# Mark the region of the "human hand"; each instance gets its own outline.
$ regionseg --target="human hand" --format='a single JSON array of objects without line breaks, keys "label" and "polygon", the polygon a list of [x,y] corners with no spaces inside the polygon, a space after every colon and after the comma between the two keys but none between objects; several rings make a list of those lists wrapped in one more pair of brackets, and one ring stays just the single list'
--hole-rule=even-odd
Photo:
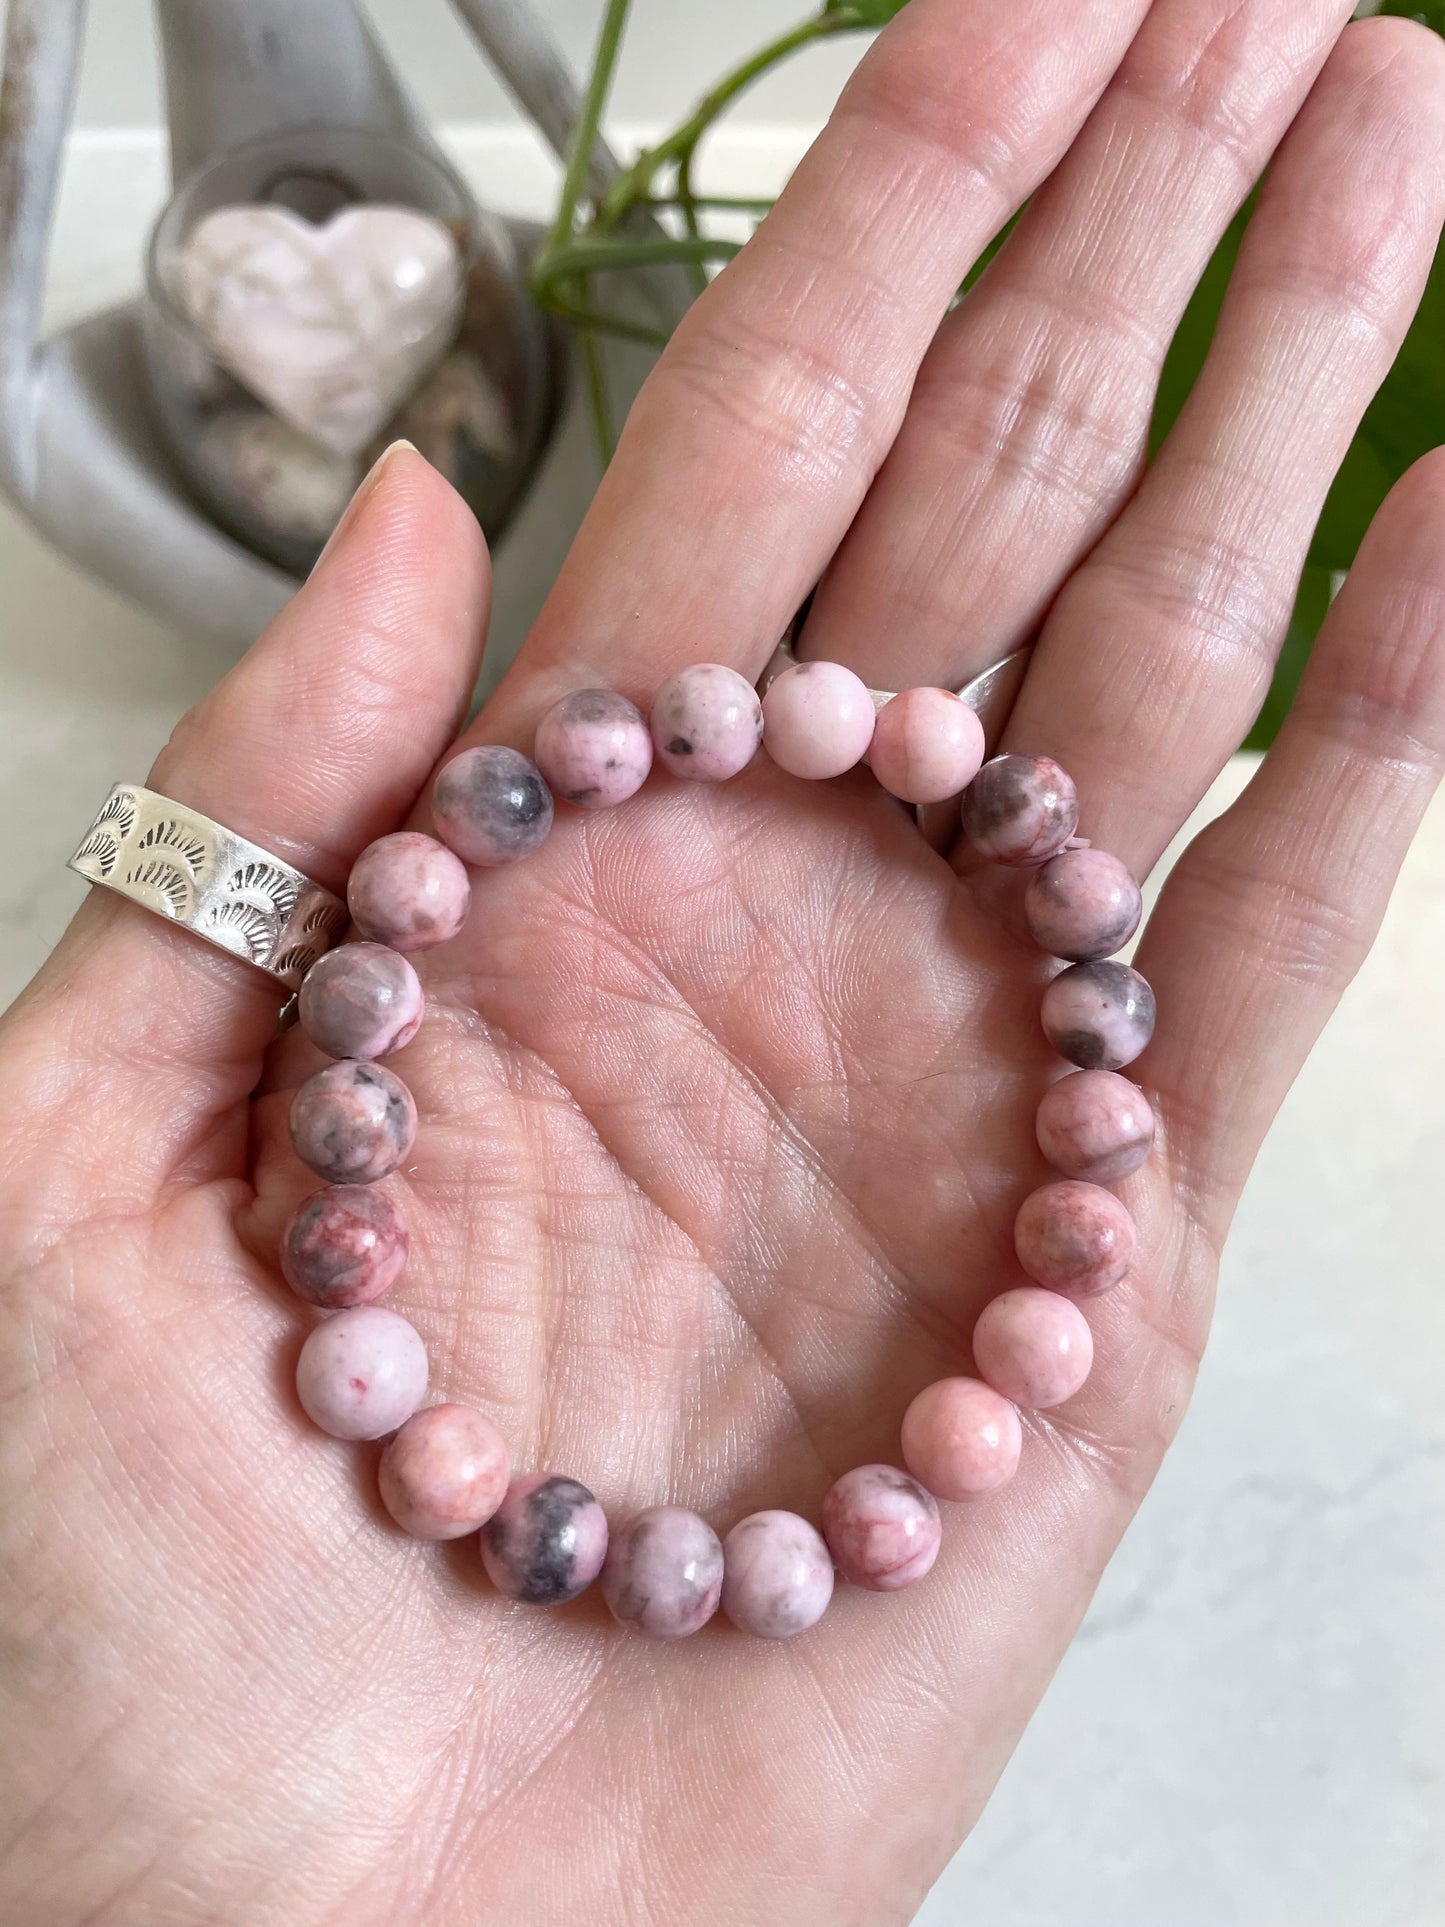
[{"label": "human hand", "polygon": [[[289,1388],[299,1324],[273,1267],[279,1229],[309,1182],[286,1141],[287,1095],[317,1060],[295,1032],[267,1053],[277,1000],[262,979],[98,892],[0,1033],[5,1394],[5,1730],[23,1738],[4,1773],[0,1921],[33,1924],[505,1922],[881,1924],[905,1919],[986,1798],[1180,1419],[1206,1332],[1217,1251],[1267,1122],[1370,939],[1445,749],[1445,462],[1434,457],[1400,484],[1329,618],[1294,714],[1250,790],[1174,871],[1138,957],[1161,1005],[1156,1041],[1135,1069],[1163,1124],[1155,1159],[1122,1188],[1142,1235],[1130,1280],[1091,1308],[1097,1365],[1077,1399],[1029,1419],[1020,1475],[994,1500],[948,1511],[943,1555],[927,1582],[890,1600],[842,1589],[818,1631],[779,1648],[714,1629],[674,1648],[619,1633],[590,1596],[556,1615],[505,1605],[486,1588],[471,1541],[441,1550],[401,1539],[375,1505],[373,1455],[307,1429]],[[1147,871],[1241,735],[1263,692],[1322,493],[1414,307],[1445,197],[1441,47],[1398,20],[1348,28],[1345,3],[914,0],[880,42],[772,219],[690,315],[639,402],[586,526],[522,658],[469,736],[528,745],[535,715],[566,688],[608,683],[642,703],[684,661],[730,661],[751,675],[825,566],[803,645],[885,686],[960,681],[1043,627],[1007,743],[1057,757],[1078,778],[1087,835]],[[1040,967],[995,924],[866,774],[808,787],[759,762],[725,789],[654,782],[615,813],[560,819],[536,857],[478,878],[466,933],[423,961],[429,1021],[397,1061],[423,1116],[413,1167],[391,1181],[414,1237],[397,1303],[428,1341],[435,1392],[482,1406],[510,1437],[515,1462],[581,1477],[616,1515],[673,1497],[725,1525],[760,1504],[815,1508],[840,1470],[896,1454],[900,1414],[922,1384],[965,1365],[973,1317],[1014,1272],[1012,1213],[1042,1175],[1031,1120],[1052,1061],[1037,1032]],[[486,622],[486,560],[472,521],[434,473],[405,451],[389,459],[297,600],[174,738],[150,780],[339,888],[353,854],[408,813],[459,722]],[[1235,204],[1289,123],[1200,389],[1136,493],[1152,385],[1174,318]],[[992,229],[1059,162],[996,264],[940,333],[946,300]]]}]

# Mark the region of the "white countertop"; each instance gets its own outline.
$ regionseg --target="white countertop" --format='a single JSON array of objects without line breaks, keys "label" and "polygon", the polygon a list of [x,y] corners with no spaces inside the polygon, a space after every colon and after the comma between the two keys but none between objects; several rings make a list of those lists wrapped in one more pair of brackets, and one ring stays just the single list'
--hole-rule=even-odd
[{"label": "white countertop", "polygon": [[[917,1916],[924,1927],[1300,1927],[1441,1927],[1445,1920],[1445,1423],[1445,1278],[1441,1278],[1438,1191],[1445,1140],[1445,1039],[1438,1014],[1445,943],[1445,806],[1437,805],[1409,862],[1380,942],[1281,1116],[1247,1194],[1227,1257],[1215,1338],[1183,1433],[984,1820]],[[117,777],[142,773],[174,721],[226,667],[223,653],[168,630],[84,580],[0,510],[0,816],[10,825],[11,860],[0,880],[0,1003],[7,1002],[56,938],[83,887],[62,865],[100,796]],[[156,160],[140,146],[128,187],[108,158],[106,199],[96,178],[71,193],[62,225],[57,313],[124,287]],[[499,563],[506,625],[515,632],[544,586],[533,563],[554,545],[534,536],[509,547]],[[1248,773],[1236,762],[1205,807],[1220,808]]]}]

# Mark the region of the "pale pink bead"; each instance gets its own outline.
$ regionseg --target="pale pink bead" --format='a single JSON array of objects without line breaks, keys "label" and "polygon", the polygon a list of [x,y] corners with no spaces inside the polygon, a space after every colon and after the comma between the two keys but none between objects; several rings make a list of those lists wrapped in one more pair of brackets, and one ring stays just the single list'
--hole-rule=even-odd
[{"label": "pale pink bead", "polygon": [[770,757],[780,768],[797,777],[819,780],[837,776],[856,766],[868,749],[874,733],[876,711],[867,687],[856,674],[839,663],[803,660],[774,678],[763,699],[764,743]]},{"label": "pale pink bead", "polygon": [[1149,1102],[1139,1087],[1110,1070],[1077,1070],[1051,1086],[1039,1103],[1036,1122],[1037,1141],[1045,1159],[1066,1177],[1103,1185],[1113,1183],[1131,1174],[1147,1160],[1155,1140],[1155,1119]]},{"label": "pale pink bead", "polygon": [[1063,769],[1050,758],[1005,753],[984,764],[965,793],[962,808],[963,830],[975,847],[990,860],[1011,865],[1039,864],[1061,851],[1076,831],[1078,816],[1076,786]]},{"label": "pale pink bead", "polygon": [[459,1404],[443,1404],[418,1411],[404,1423],[383,1449],[378,1470],[380,1497],[398,1526],[414,1537],[434,1541],[449,1540],[479,1529],[495,1514],[507,1491],[510,1461],[506,1443],[496,1426],[479,1412]]},{"label": "pale pink bead", "polygon": [[419,1030],[424,1015],[424,995],[414,967],[395,950],[377,942],[351,942],[325,953],[308,971],[299,991],[297,1010],[301,1027],[319,1048],[336,1059],[376,1060],[403,1048]]},{"label": "pale pink bead", "polygon": [[692,665],[676,673],[658,690],[652,706],[650,722],[652,738],[659,760],[675,775],[695,781],[722,782],[736,775],[751,761],[763,737],[762,708],[753,685],[729,666],[705,663]]},{"label": "pale pink bead", "polygon": [[827,1546],[815,1528],[795,1513],[769,1509],[749,1516],[734,1526],[723,1541],[724,1572],[721,1602],[723,1613],[741,1630],[768,1639],[786,1639],[813,1626],[827,1609],[834,1587],[834,1568]]},{"label": "pale pink bead", "polygon": [[1094,1184],[1070,1180],[1046,1185],[1033,1192],[1022,1204],[1015,1222],[1015,1248],[1021,1267],[1038,1285],[1076,1297],[1091,1296],[1111,1288],[1125,1276],[1133,1257],[1137,1234],[1127,1207],[1112,1193]]},{"label": "pale pink bead", "polygon": [[1024,907],[1031,934],[1040,947],[1053,955],[1076,962],[1105,958],[1124,946],[1137,929],[1142,912],[1142,895],[1138,884],[1124,863],[1104,850],[1087,847],[1062,852],[1043,865],[1029,880]]},{"label": "pale pink bead", "polygon": [[1063,1057],[1085,1069],[1118,1070],[1139,1057],[1151,1040],[1157,1018],[1153,990],[1141,973],[1115,961],[1101,960],[1072,965],[1050,981],[1041,999],[1041,1020],[1051,1044]]},{"label": "pale pink bead", "polygon": [[1055,1292],[1028,1285],[1007,1291],[987,1305],[976,1322],[972,1346],[975,1364],[981,1377],[1005,1398],[1028,1409],[1049,1409],[1071,1398],[1085,1383],[1092,1365],[1093,1343],[1090,1327],[1075,1303]]},{"label": "pale pink bead", "polygon": [[458,856],[434,838],[409,830],[382,837],[367,847],[354,863],[347,885],[347,903],[356,925],[366,937],[400,952],[417,952],[447,942],[461,932],[471,903],[468,871]]},{"label": "pale pink bead", "polygon": [[905,802],[917,805],[941,802],[959,794],[974,779],[982,762],[985,746],[983,726],[976,712],[958,696],[941,688],[917,687],[898,693],[879,711],[868,756],[870,767],[881,786]]},{"label": "pale pink bead", "polygon": [[1022,1449],[1022,1432],[1017,1410],[1009,1400],[979,1379],[955,1377],[935,1382],[918,1394],[907,1409],[902,1426],[902,1453],[909,1470],[937,1498],[952,1501],[967,1501],[987,1496],[1008,1482],[1016,1471]]},{"label": "pale pink bead", "polygon": [[423,1341],[411,1325],[397,1314],[378,1305],[366,1305],[339,1312],[316,1327],[304,1343],[298,1361],[296,1379],[299,1400],[310,1418],[324,1432],[342,1439],[363,1440],[378,1438],[396,1430],[417,1410],[427,1389],[428,1363]]},{"label": "pale pink bead", "polygon": [[602,1593],[614,1618],[654,1636],[670,1638],[685,1637],[699,1630],[718,1610],[723,1578],[723,1547],[711,1527],[696,1513],[677,1506],[658,1506],[632,1517],[611,1537],[601,1579]]},{"label": "pale pink bead", "polygon": [[652,766],[653,745],[647,722],[633,704],[614,690],[587,689],[573,692],[552,705],[538,722],[533,757],[553,792],[578,808],[599,809],[614,806],[633,796],[646,780]]},{"label": "pale pink bead", "polygon": [[942,1525],[936,1500],[916,1480],[895,1467],[871,1463],[846,1472],[829,1489],[822,1506],[823,1534],[839,1570],[848,1582],[872,1591],[900,1590],[923,1578],[933,1567],[941,1545]]}]

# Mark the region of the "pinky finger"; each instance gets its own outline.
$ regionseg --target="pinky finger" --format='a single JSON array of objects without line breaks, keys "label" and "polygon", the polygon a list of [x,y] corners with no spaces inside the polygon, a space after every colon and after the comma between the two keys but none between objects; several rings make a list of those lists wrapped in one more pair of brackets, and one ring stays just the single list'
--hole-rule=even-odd
[{"label": "pinky finger", "polygon": [[1293,709],[1272,749],[1238,802],[1194,841],[1170,877],[1140,950],[1139,965],[1155,986],[1165,1020],[1141,1072],[1159,1094],[1177,1174],[1193,1193],[1197,1217],[1213,1238],[1221,1238],[1268,1126],[1338,1001],[1371,947],[1405,856],[1445,764],[1445,452],[1443,448],[1417,462],[1384,503],[1320,634]]}]

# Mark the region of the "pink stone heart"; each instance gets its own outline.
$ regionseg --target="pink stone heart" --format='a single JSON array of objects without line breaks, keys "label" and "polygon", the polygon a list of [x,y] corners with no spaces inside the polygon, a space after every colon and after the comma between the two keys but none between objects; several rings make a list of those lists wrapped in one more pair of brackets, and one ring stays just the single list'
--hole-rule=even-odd
[{"label": "pink stone heart", "polygon": [[209,340],[219,361],[282,420],[340,454],[354,456],[374,437],[452,342],[463,296],[463,262],[452,232],[432,217],[399,206],[347,207],[319,228],[276,206],[238,206],[214,210],[192,229],[178,262],[178,292],[188,314]]}]

